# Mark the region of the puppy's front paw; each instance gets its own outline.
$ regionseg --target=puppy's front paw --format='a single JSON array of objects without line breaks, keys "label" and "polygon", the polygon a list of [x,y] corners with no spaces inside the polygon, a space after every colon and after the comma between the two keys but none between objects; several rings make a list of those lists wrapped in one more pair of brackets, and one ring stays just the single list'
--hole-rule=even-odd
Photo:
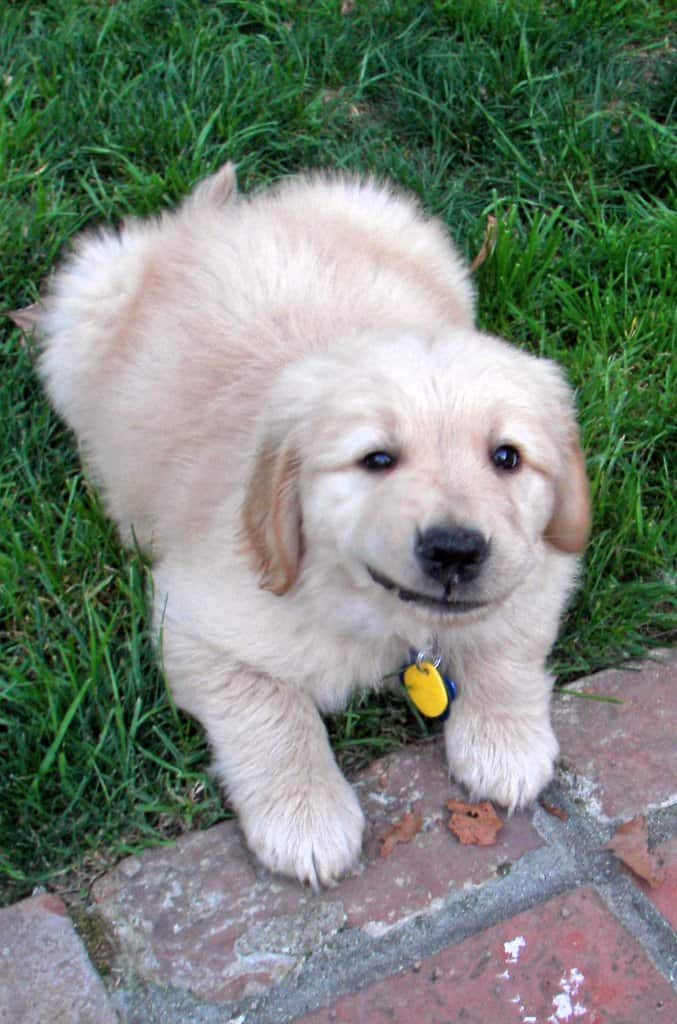
[{"label": "puppy's front paw", "polygon": [[315,888],[332,885],[356,863],[361,851],[364,817],[355,793],[336,767],[330,777],[315,778],[306,790],[296,781],[275,780],[265,794],[258,793],[239,808],[240,821],[251,849],[267,868],[274,872],[298,878],[302,882],[308,882]]},{"label": "puppy's front paw", "polygon": [[519,719],[502,716],[495,719],[472,714],[454,717],[453,711],[445,726],[445,740],[448,763],[452,775],[468,789],[473,799],[488,799],[505,807],[511,812],[533,802],[552,777],[558,750],[558,744],[548,720]]}]

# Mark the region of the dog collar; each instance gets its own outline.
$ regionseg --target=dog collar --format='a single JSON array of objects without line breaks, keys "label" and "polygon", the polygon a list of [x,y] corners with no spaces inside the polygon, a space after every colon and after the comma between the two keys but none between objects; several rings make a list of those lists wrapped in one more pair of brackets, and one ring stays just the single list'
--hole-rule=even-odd
[{"label": "dog collar", "polygon": [[412,656],[411,662],[401,670],[400,678],[415,708],[425,717],[433,720],[444,721],[449,715],[452,701],[457,697],[457,687],[454,681],[438,670],[440,662],[438,658],[428,659],[424,651]]}]

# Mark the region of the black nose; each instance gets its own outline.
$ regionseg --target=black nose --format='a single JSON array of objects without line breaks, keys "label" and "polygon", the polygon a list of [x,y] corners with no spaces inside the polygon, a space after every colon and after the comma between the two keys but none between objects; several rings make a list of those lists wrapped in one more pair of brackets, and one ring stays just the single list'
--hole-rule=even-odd
[{"label": "black nose", "polygon": [[480,531],[459,527],[432,526],[424,532],[416,546],[415,553],[425,574],[437,582],[445,584],[470,581],[476,578],[488,554],[489,544]]}]

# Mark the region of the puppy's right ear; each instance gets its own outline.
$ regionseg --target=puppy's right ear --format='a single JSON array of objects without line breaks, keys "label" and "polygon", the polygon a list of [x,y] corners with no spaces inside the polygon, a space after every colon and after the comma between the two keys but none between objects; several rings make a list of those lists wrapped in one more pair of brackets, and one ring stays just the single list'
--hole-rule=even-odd
[{"label": "puppy's right ear", "polygon": [[234,163],[228,162],[215,173],[202,181],[191,191],[184,205],[192,207],[222,207],[236,200],[237,195],[237,185],[236,168]]},{"label": "puppy's right ear", "polygon": [[282,596],[291,588],[298,576],[303,550],[301,511],[299,484],[300,458],[290,446],[277,447],[265,440],[259,451],[246,493],[242,514],[243,537],[252,555],[255,568],[261,573],[260,586]]}]

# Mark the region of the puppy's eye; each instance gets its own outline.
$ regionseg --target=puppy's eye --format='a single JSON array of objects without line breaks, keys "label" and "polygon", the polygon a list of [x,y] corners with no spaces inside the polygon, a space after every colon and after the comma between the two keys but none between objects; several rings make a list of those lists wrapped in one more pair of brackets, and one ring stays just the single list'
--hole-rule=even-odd
[{"label": "puppy's eye", "polygon": [[521,461],[521,457],[518,449],[511,445],[506,444],[498,447],[493,451],[491,456],[494,466],[498,469],[505,471],[514,471],[519,468]]},{"label": "puppy's eye", "polygon": [[379,472],[393,468],[397,462],[397,456],[387,451],[376,451],[367,454],[360,460],[359,465],[372,472]]}]

